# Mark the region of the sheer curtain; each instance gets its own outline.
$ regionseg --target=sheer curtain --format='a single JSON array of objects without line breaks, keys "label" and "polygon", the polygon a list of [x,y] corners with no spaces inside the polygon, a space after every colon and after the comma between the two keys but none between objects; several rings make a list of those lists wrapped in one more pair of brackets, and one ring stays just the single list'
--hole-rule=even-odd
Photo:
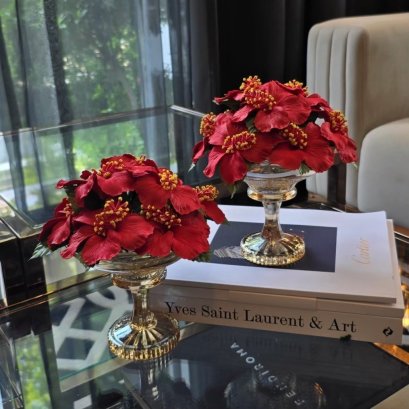
[{"label": "sheer curtain", "polygon": [[[167,103],[165,90],[170,79],[168,70],[164,68],[162,34],[165,6],[158,0],[121,0],[1,0],[0,35],[0,169],[0,192],[24,211],[33,204],[27,186],[36,184],[41,186],[39,197],[35,198],[35,207],[44,207],[54,200],[42,187],[57,177],[76,177],[85,157],[95,154],[94,161],[98,160],[97,140],[78,131],[81,123],[103,120],[119,123],[118,116],[146,110],[163,110]],[[107,152],[116,153],[124,144],[120,140],[129,140],[129,148],[135,147],[140,150],[134,154],[146,153],[166,167],[169,163],[169,141],[162,136],[168,134],[166,115],[145,121],[140,126],[124,121],[122,127],[112,128]],[[60,127],[46,140],[43,128]],[[48,166],[54,166],[53,171],[49,173]]]}]

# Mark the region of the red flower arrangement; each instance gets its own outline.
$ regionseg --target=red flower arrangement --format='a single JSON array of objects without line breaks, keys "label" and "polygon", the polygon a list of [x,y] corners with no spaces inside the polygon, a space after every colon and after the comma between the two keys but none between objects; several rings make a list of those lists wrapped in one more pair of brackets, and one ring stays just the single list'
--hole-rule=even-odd
[{"label": "red flower arrangement", "polygon": [[195,145],[193,152],[193,164],[208,154],[208,161],[203,173],[211,178],[219,167],[221,178],[228,184],[233,184],[245,177],[249,164],[266,161],[290,170],[299,169],[302,174],[310,170],[322,173],[333,165],[336,154],[344,164],[357,161],[355,142],[349,137],[347,124],[343,114],[331,108],[326,100],[315,94],[309,94],[303,84],[294,80],[284,84],[277,81],[262,83],[256,75],[244,79],[239,89],[229,91],[224,96],[213,100],[218,104],[227,106],[228,110],[217,115],[209,113],[202,118],[200,130],[203,139]]},{"label": "red flower arrangement", "polygon": [[67,195],[55,208],[54,217],[45,223],[40,233],[39,242],[33,256],[43,255],[63,247],[61,254],[65,259],[76,256],[87,266],[92,266],[103,260],[110,260],[122,251],[131,251],[141,255],[164,257],[173,252],[181,258],[194,260],[204,256],[209,250],[208,238],[210,230],[206,218],[212,219],[217,223],[225,222],[225,216],[215,202],[218,193],[215,187],[208,185],[194,188],[185,184],[173,172],[165,168],[158,167],[154,161],[143,157],[135,157],[129,154],[102,159],[100,170],[82,171],[80,179],[66,181],[62,180],[57,183],[57,188],[64,189]]}]

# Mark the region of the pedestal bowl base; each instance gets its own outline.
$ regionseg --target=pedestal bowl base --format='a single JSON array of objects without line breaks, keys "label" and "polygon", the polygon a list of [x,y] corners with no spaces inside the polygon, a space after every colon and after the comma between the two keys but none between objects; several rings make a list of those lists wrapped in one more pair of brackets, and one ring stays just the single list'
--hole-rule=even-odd
[{"label": "pedestal bowl base", "polygon": [[111,327],[108,333],[108,343],[110,351],[119,358],[131,360],[144,360],[155,359],[168,353],[178,344],[180,333],[177,320],[165,314],[155,312],[155,318],[151,325],[144,326],[139,326],[132,323],[131,315],[126,315],[116,321]]},{"label": "pedestal bowl base", "polygon": [[266,239],[259,233],[255,233],[246,236],[242,239],[240,244],[242,256],[247,260],[255,264],[267,266],[281,266],[293,264],[301,259],[305,254],[305,244],[303,239],[296,235],[284,233],[281,233],[281,238],[277,240],[270,240]]}]

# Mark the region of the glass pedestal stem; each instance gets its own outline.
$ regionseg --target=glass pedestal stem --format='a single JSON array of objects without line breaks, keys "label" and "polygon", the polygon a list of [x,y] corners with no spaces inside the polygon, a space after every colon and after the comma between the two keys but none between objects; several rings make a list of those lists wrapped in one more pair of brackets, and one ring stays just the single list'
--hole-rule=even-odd
[{"label": "glass pedestal stem", "polygon": [[283,266],[295,263],[301,259],[305,253],[305,244],[303,238],[298,235],[283,232],[280,223],[280,210],[282,202],[289,200],[295,197],[297,192],[295,185],[300,181],[313,174],[312,171],[301,174],[299,170],[287,170],[266,161],[261,163],[251,164],[244,180],[248,187],[247,194],[252,199],[262,202],[264,210],[264,225],[262,231],[245,236],[241,241],[240,245],[243,258],[255,264],[267,266]]},{"label": "glass pedestal stem", "polygon": [[282,238],[282,229],[279,222],[279,214],[282,201],[262,200],[263,205],[265,213],[265,220],[263,228],[261,233],[262,237],[270,242],[276,242]]},{"label": "glass pedestal stem", "polygon": [[131,316],[131,325],[137,328],[151,328],[155,326],[157,322],[154,314],[148,308],[148,290],[145,288],[139,288],[137,289],[132,289],[131,292],[133,300],[133,310]]}]

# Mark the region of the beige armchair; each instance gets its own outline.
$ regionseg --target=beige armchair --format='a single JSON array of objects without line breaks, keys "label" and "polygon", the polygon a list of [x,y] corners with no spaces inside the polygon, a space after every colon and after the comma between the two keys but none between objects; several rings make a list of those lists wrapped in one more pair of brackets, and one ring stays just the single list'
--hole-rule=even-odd
[{"label": "beige armchair", "polygon": [[[360,158],[358,169],[349,164],[345,170],[341,167],[324,174],[319,174],[307,181],[307,190],[333,200],[341,201],[362,211],[385,210],[390,218],[398,225],[409,228],[409,13],[392,14],[334,19],[313,26],[309,32],[307,56],[307,84],[310,92],[317,92],[329,101],[331,106],[344,112],[347,118],[351,137],[356,141]],[[334,195],[334,185],[337,189]]]}]

